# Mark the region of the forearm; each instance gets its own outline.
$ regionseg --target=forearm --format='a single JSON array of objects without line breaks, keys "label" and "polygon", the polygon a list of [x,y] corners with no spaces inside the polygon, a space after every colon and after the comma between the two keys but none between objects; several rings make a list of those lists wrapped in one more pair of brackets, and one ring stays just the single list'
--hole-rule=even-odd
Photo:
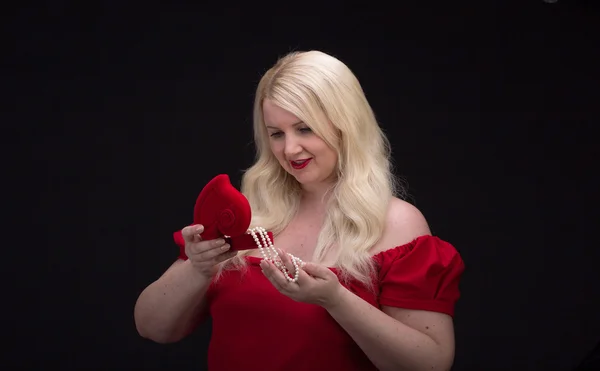
[{"label": "forearm", "polygon": [[381,311],[343,287],[339,299],[334,306],[326,308],[332,317],[338,322],[360,347],[377,368],[383,371],[389,370],[399,371],[404,370],[408,371],[427,370],[443,370],[448,367],[438,344],[430,337],[400,322]]},{"label": "forearm", "polygon": [[186,335],[195,322],[204,304],[204,298],[210,281],[194,269],[189,261],[179,261],[174,264],[162,277],[148,286],[140,295],[136,303],[134,313],[136,326],[140,335],[146,338],[163,343],[178,341]]}]

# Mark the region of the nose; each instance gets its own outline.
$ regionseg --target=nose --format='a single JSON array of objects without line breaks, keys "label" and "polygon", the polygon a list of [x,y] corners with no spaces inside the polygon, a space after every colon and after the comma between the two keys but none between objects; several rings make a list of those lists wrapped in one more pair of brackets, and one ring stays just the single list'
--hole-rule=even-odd
[{"label": "nose", "polygon": [[302,152],[302,148],[297,139],[293,138],[292,136],[288,136],[285,140],[285,145],[284,152],[287,158],[292,157]]}]

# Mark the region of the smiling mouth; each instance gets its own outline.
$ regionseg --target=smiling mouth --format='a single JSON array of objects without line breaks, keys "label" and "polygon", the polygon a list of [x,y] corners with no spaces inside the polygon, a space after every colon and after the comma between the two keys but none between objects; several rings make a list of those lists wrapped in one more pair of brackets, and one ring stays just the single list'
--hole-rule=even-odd
[{"label": "smiling mouth", "polygon": [[306,159],[297,161],[290,161],[291,166],[295,169],[301,169],[307,166],[308,164],[312,159],[308,158],[310,159]]}]

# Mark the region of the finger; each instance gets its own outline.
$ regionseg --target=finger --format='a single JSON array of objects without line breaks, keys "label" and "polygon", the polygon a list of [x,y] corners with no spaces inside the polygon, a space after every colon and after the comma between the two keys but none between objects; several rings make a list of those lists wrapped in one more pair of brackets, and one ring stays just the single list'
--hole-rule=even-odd
[{"label": "finger", "polygon": [[[218,246],[212,247],[212,246],[207,250],[205,250],[197,254],[196,259],[200,261],[208,261],[212,260],[218,256],[229,251],[230,249],[230,245],[226,243],[222,244],[224,245]],[[197,244],[200,245],[202,244]]]},{"label": "finger", "polygon": [[196,242],[194,239],[199,238],[199,234],[200,234],[204,231],[204,227],[202,225],[198,224],[199,225],[194,225],[188,226],[182,229],[182,235],[185,241],[191,243]]},{"label": "finger", "polygon": [[297,282],[298,285],[300,286],[305,285],[310,282],[315,280],[315,277],[312,276],[308,273],[302,269],[300,269],[299,272],[299,276]]},{"label": "finger", "polygon": [[226,241],[221,238],[212,240],[202,241],[195,243],[190,246],[190,249],[193,255],[197,255],[202,254],[209,251],[216,250],[216,253],[226,251],[229,249],[226,245]]},{"label": "finger", "polygon": [[283,274],[280,270],[276,268],[274,264],[263,259],[260,265],[264,274],[269,281],[273,284],[277,290],[282,291],[286,291],[289,283],[285,278]]},{"label": "finger", "polygon": [[284,265],[292,276],[295,274],[295,268],[289,255],[282,250],[278,249],[281,260]]},{"label": "finger", "polygon": [[327,279],[330,275],[331,271],[327,268],[317,264],[311,263],[305,263],[302,269],[303,270],[311,276],[315,278],[323,279]]}]

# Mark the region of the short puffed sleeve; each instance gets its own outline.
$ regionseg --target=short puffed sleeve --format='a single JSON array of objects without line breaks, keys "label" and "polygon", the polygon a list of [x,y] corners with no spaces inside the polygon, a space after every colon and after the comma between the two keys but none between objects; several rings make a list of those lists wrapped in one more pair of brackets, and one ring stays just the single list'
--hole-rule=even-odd
[{"label": "short puffed sleeve", "polygon": [[187,260],[188,258],[186,254],[185,253],[185,241],[184,239],[181,231],[177,231],[173,233],[173,235],[174,241],[179,248],[179,253],[178,258],[183,260]]},{"label": "short puffed sleeve", "polygon": [[401,308],[434,311],[454,316],[454,307],[460,295],[459,284],[465,265],[458,251],[449,243],[442,240],[437,237],[428,235],[419,237],[408,244],[382,252],[377,257],[380,265],[379,274],[380,291],[379,304],[383,306],[391,306]]}]

